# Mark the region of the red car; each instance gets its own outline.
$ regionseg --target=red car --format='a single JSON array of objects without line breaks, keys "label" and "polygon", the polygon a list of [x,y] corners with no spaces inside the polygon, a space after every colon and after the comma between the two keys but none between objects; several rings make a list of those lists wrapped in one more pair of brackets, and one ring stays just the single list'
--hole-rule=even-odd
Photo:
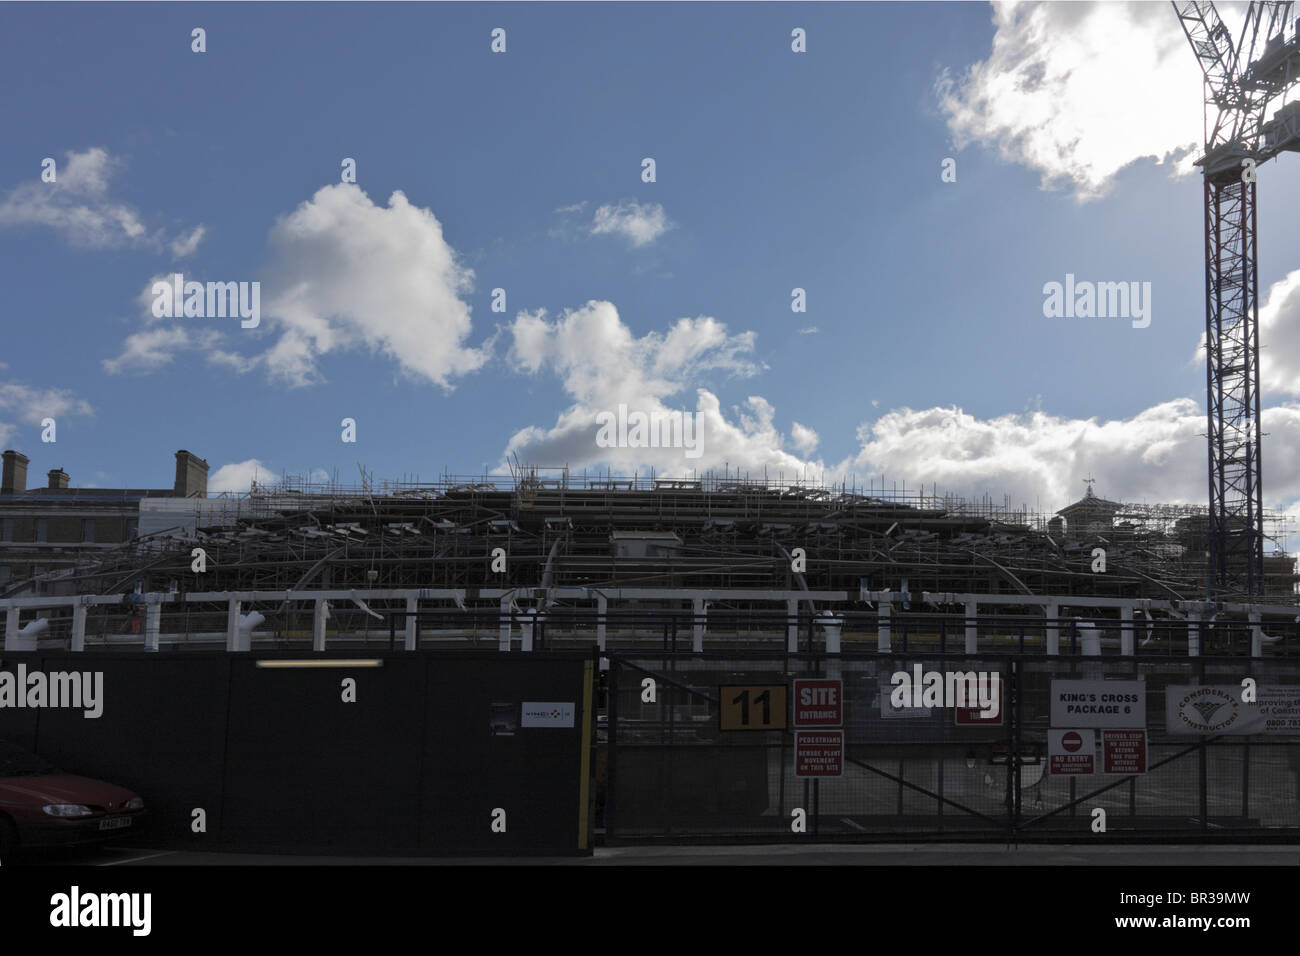
[{"label": "red car", "polygon": [[130,790],[108,783],[59,771],[46,760],[8,741],[0,740],[0,862],[7,862],[8,855],[18,848],[96,844],[129,834],[140,827],[146,814],[143,799]]}]

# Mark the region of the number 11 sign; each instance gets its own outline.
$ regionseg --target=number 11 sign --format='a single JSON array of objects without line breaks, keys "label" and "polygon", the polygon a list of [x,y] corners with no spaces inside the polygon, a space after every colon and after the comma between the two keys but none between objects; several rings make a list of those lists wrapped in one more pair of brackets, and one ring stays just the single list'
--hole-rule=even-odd
[{"label": "number 11 sign", "polygon": [[720,731],[759,731],[782,730],[787,727],[787,685],[723,685],[719,687],[720,719]]}]

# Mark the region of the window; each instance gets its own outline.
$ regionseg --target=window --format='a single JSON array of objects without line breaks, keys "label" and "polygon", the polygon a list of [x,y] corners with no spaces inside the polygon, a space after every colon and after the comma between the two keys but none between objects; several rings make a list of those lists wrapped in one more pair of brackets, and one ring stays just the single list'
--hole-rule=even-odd
[{"label": "window", "polygon": [[134,518],[129,518],[126,522],[125,540],[132,540],[137,537],[138,519]]},{"label": "window", "polygon": [[11,574],[9,566],[0,566],[0,586],[3,586],[9,583]]},{"label": "window", "polygon": [[37,518],[35,522],[34,542],[48,542],[48,518]]},{"label": "window", "polygon": [[9,542],[13,541],[14,524],[12,518],[0,518],[0,541]]},{"label": "window", "polygon": [[81,541],[84,543],[94,543],[96,539],[96,523],[94,519],[82,519],[82,534]]}]

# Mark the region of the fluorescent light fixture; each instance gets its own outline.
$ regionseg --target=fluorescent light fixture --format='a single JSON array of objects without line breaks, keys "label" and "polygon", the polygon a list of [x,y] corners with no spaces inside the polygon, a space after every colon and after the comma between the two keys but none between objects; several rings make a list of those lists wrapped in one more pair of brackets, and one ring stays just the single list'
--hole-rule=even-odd
[{"label": "fluorescent light fixture", "polygon": [[382,659],[307,659],[303,660],[257,660],[255,665],[259,668],[369,668],[382,667],[383,663]]}]

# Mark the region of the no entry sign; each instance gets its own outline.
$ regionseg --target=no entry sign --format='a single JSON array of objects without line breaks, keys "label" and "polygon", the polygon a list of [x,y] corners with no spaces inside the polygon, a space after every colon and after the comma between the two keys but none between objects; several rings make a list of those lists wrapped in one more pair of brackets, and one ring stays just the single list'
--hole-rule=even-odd
[{"label": "no entry sign", "polygon": [[1091,729],[1071,729],[1069,730],[1049,730],[1048,737],[1049,774],[1058,775],[1089,775],[1095,773],[1095,732]]}]

